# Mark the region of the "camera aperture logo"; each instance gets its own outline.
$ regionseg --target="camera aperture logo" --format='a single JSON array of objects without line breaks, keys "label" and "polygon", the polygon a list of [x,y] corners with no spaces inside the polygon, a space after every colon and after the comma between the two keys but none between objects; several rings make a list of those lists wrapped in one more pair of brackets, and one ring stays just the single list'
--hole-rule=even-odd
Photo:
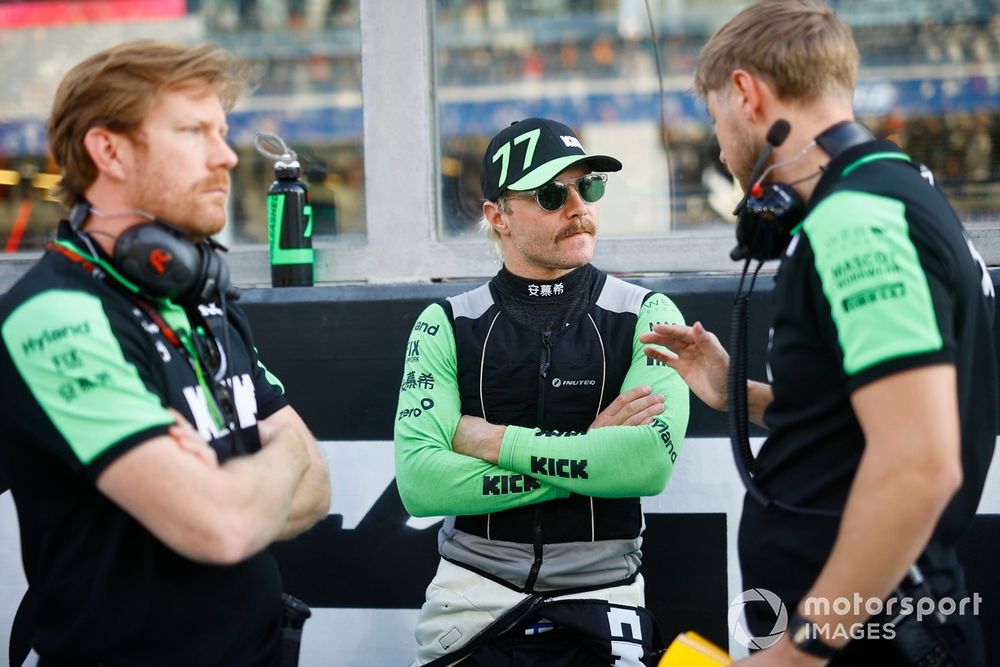
[{"label": "camera aperture logo", "polygon": [[[740,645],[751,649],[767,649],[779,641],[787,626],[788,620],[786,608],[780,598],[774,593],[766,589],[757,588],[744,591],[738,595],[730,602],[728,614],[728,623],[731,634]],[[745,606],[749,604],[761,604],[767,604],[774,616],[775,620],[773,626],[768,634],[761,636],[751,635],[746,623]]]}]

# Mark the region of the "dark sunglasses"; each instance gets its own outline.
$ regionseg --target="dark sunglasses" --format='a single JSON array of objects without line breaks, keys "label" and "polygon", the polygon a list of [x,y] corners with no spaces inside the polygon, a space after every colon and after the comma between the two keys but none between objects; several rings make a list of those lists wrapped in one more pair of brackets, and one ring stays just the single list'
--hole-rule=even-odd
[{"label": "dark sunglasses", "polygon": [[570,184],[574,186],[584,201],[588,203],[594,203],[601,199],[604,194],[608,175],[604,173],[592,173],[564,181],[553,180],[536,189],[506,195],[507,199],[514,198],[533,197],[539,206],[546,211],[553,212],[562,208],[568,200]]}]

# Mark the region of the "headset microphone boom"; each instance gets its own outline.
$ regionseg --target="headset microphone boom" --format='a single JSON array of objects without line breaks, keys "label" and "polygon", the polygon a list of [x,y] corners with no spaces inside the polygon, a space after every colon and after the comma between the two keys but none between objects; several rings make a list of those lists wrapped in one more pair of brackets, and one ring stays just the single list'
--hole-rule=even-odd
[{"label": "headset microphone boom", "polygon": [[[777,258],[787,245],[788,233],[804,214],[804,203],[791,186],[779,183],[762,186],[763,179],[773,167],[765,168],[765,164],[770,157],[773,149],[781,145],[787,138],[791,130],[789,122],[780,118],[771,126],[766,136],[767,143],[754,165],[746,193],[734,211],[737,218],[736,234],[737,244],[730,253],[731,260],[740,261],[749,258],[763,261]],[[811,143],[806,150],[815,144]]]}]

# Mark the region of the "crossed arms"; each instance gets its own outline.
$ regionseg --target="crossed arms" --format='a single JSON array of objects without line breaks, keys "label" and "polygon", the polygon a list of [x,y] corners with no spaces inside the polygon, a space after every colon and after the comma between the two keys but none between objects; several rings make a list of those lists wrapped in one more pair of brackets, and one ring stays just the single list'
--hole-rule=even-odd
[{"label": "crossed arms", "polygon": [[97,478],[97,488],[131,515],[169,547],[192,560],[221,564],[235,564],[268,546],[272,541],[290,538],[307,529],[329,512],[330,494],[327,464],[302,419],[287,405],[258,423],[263,448],[254,455],[235,457],[220,465],[208,443],[178,414],[169,434],[152,438],[116,458]]},{"label": "crossed arms", "polygon": [[[411,372],[434,378],[431,386],[401,388],[395,428],[397,484],[406,509],[414,516],[429,516],[489,513],[568,496],[570,492],[599,497],[633,497],[660,493],[666,483],[685,432],[688,416],[688,391],[678,374],[665,367],[648,365],[637,335],[656,321],[683,321],[675,306],[666,299],[656,299],[657,308],[642,308],[636,327],[632,363],[623,383],[622,394],[599,414],[586,433],[554,436],[536,429],[493,424],[479,418],[461,414],[455,344],[450,322],[440,305],[430,305],[417,319],[439,333],[435,336],[416,330],[410,339],[420,341],[419,363],[407,361],[404,376]],[[586,476],[570,467],[572,462],[586,462]],[[491,493],[495,483],[514,492]]]}]

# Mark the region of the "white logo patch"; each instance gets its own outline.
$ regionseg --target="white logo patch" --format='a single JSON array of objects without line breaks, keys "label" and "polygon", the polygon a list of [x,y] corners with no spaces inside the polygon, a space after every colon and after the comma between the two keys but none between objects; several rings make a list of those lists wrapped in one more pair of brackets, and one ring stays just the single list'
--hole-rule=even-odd
[{"label": "white logo patch", "polygon": [[575,147],[584,150],[581,144],[577,138],[573,136],[565,135],[560,137],[564,143],[566,147]]}]

